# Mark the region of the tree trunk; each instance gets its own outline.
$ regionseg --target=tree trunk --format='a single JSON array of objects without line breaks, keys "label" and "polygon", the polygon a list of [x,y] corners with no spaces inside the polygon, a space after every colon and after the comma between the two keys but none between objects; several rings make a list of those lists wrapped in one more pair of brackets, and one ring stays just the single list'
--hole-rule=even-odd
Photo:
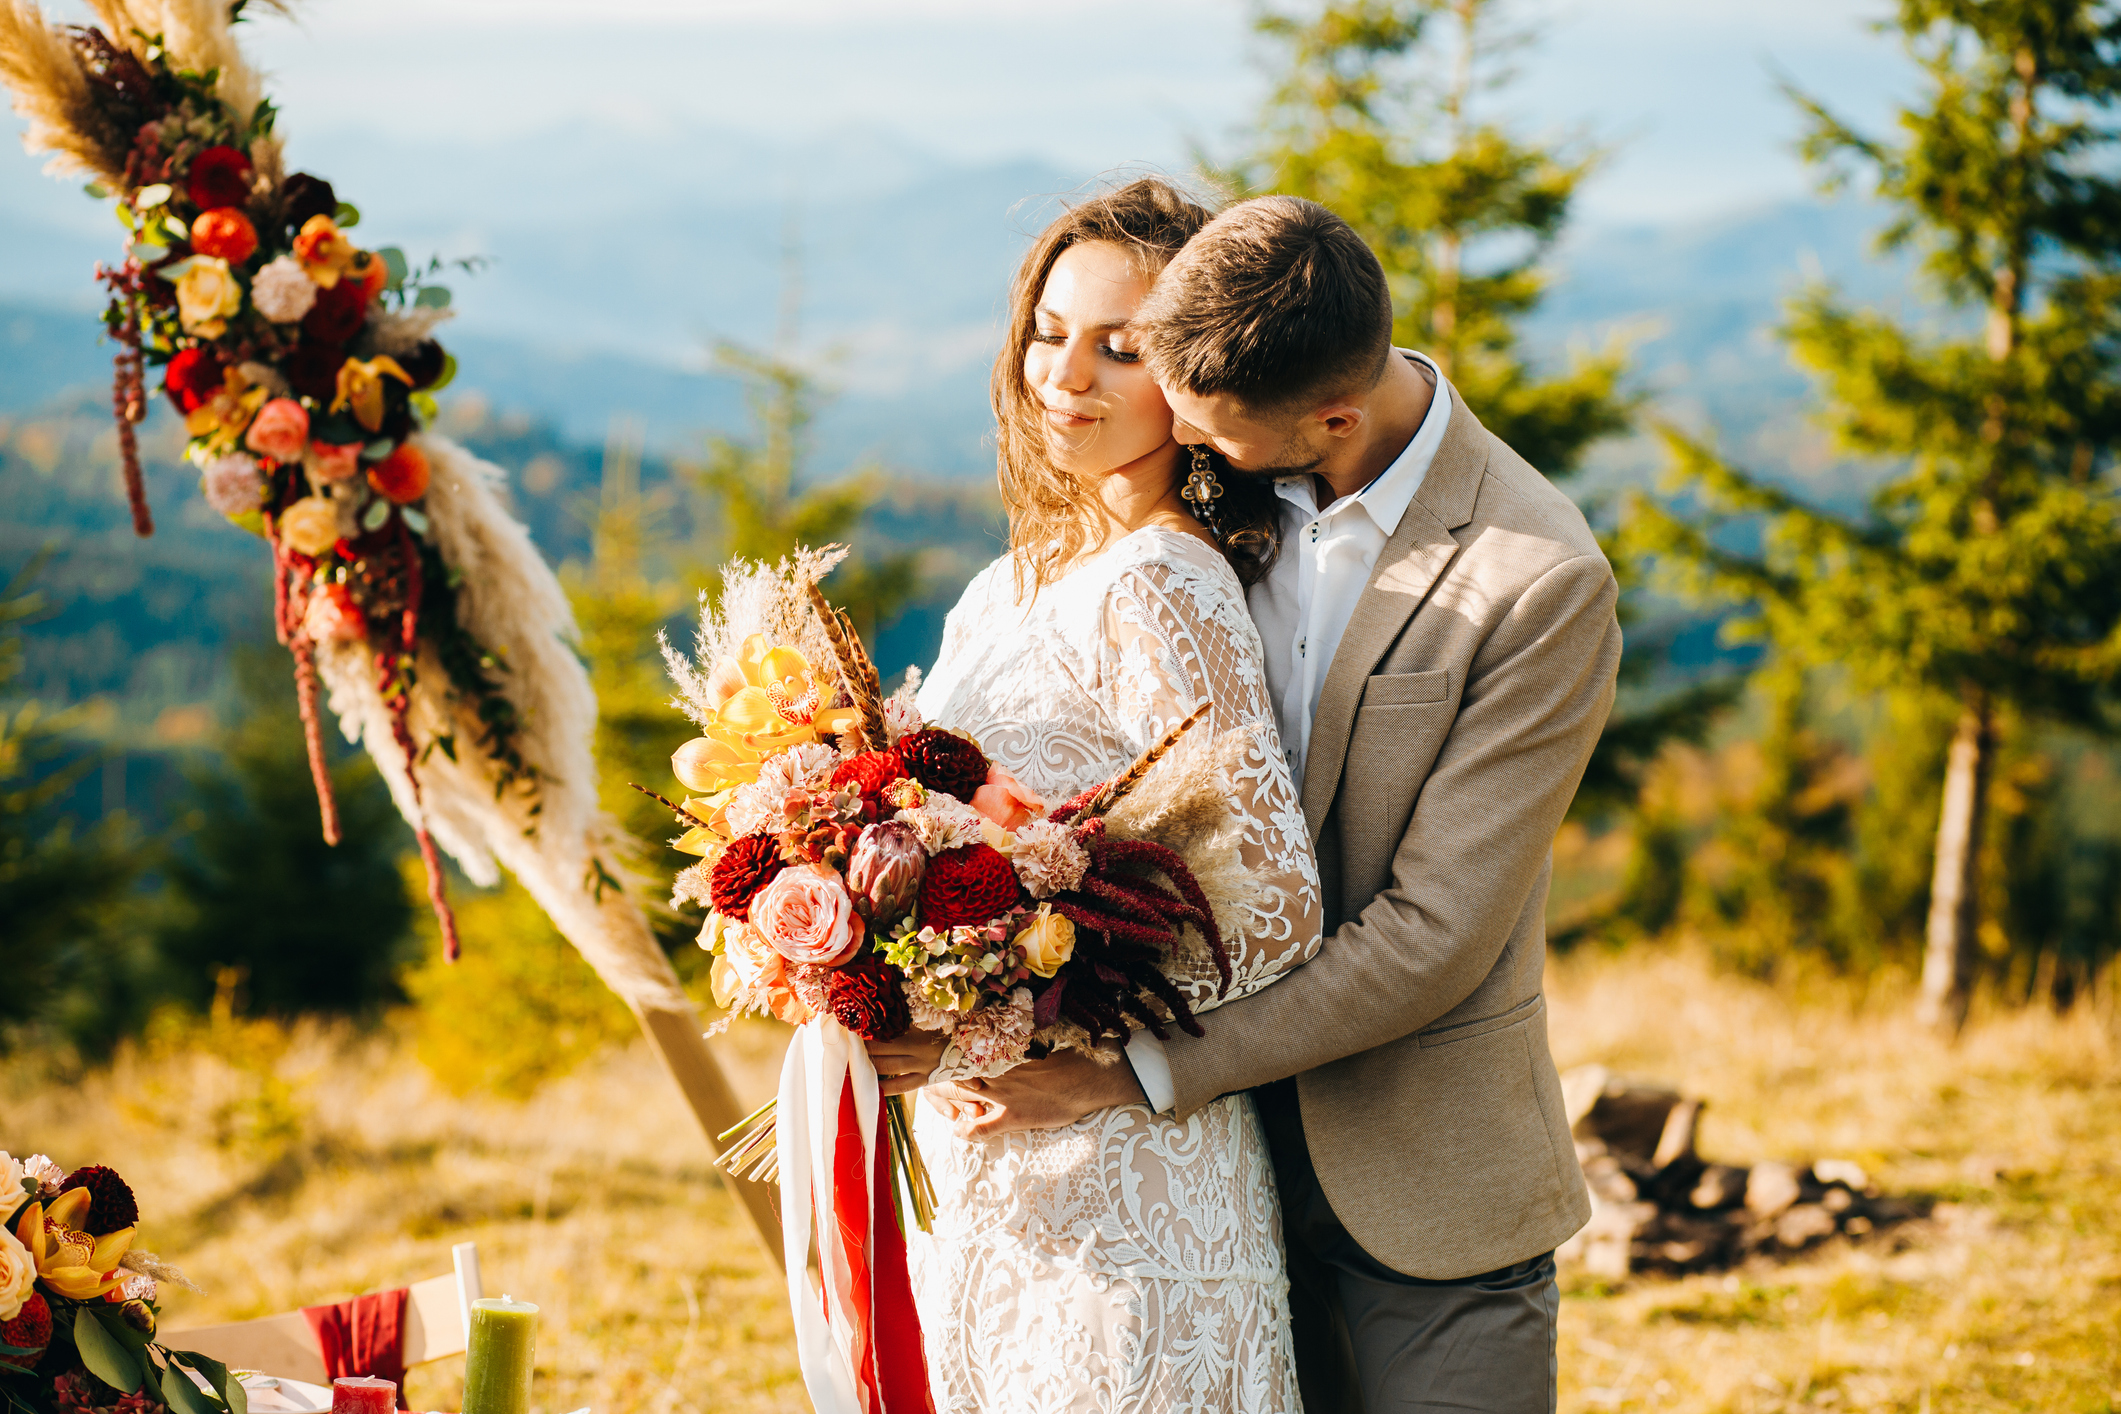
[{"label": "tree trunk", "polygon": [[1949,751],[1937,837],[1920,1002],[1921,1020],[1933,1028],[1955,1037],[1966,1021],[1977,954],[1977,874],[1994,748],[1994,712],[1984,693],[1969,689]]}]

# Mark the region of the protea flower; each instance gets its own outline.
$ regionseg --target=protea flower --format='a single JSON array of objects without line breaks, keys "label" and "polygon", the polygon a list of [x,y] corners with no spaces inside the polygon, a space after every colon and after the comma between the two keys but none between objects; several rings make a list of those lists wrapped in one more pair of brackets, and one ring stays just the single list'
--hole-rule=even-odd
[{"label": "protea flower", "polygon": [[886,927],[903,917],[917,899],[927,860],[926,852],[913,828],[894,820],[865,826],[856,841],[847,866],[848,885],[858,911],[876,927]]}]

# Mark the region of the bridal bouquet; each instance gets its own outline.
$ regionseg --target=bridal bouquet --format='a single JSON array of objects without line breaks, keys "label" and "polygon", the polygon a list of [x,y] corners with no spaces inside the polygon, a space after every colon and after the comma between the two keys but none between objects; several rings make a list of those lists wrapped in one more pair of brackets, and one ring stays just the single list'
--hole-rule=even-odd
[{"label": "bridal bouquet", "polygon": [[155,1342],[157,1278],[183,1283],[181,1275],[133,1246],[140,1212],[131,1189],[113,1169],[89,1165],[68,1174],[43,1154],[21,1162],[0,1151],[0,1380],[1,1407],[24,1414],[160,1414],[166,1407],[182,1414],[245,1414],[244,1392],[224,1365],[205,1356],[169,1349]]},{"label": "bridal bouquet", "polygon": [[[673,902],[703,905],[717,1003],[798,1025],[776,1101],[746,1123],[722,1162],[734,1171],[781,1179],[787,1263],[807,1381],[821,1409],[925,1408],[925,1386],[896,1209],[901,1179],[924,1230],[933,1204],[903,1099],[883,1104],[862,1041],[895,1039],[914,1026],[948,1036],[943,1075],[997,1074],[1027,1059],[1173,1024],[1197,1036],[1200,1024],[1166,969],[1204,949],[1225,988],[1231,972],[1212,901],[1195,871],[1229,873],[1204,855],[1228,843],[1195,829],[1195,861],[1156,839],[1114,829],[1110,816],[1209,709],[1204,702],[1118,777],[1057,805],[1036,798],[965,736],[921,724],[909,684],[889,699],[853,627],[816,586],[847,552],[831,546],[770,565],[732,562],[718,607],[706,609],[691,658],[663,645],[682,709],[703,731],[672,759],[690,798],[673,807],[688,828],[674,846],[701,858],[676,876]],[[801,1287],[815,1215],[826,1281],[826,1313]],[[1212,775],[1189,782],[1209,812],[1223,810],[1226,792]]]}]

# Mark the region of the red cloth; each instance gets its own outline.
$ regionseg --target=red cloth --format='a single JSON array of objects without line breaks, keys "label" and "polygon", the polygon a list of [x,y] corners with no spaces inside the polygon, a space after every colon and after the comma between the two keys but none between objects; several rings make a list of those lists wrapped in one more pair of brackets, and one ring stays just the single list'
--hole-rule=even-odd
[{"label": "red cloth", "polygon": [[403,1287],[328,1305],[304,1308],[302,1313],[319,1341],[328,1380],[343,1377],[370,1377],[390,1380],[398,1385],[397,1408],[406,1409],[403,1386],[406,1367],[404,1357],[404,1315],[409,1292]]},{"label": "red cloth", "polygon": [[888,1117],[879,1106],[873,1174],[864,1174],[862,1135],[850,1078],[842,1083],[835,1150],[834,1213],[850,1289],[842,1295],[855,1323],[852,1342],[857,1390],[866,1414],[933,1414],[918,1317],[911,1293],[904,1239],[891,1190]]}]

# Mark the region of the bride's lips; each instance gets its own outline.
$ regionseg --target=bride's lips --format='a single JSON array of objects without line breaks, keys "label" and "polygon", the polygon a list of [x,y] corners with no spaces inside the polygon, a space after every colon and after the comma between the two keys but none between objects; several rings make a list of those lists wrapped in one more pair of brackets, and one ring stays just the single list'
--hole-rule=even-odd
[{"label": "bride's lips", "polygon": [[1049,425],[1060,430],[1077,430],[1091,426],[1099,419],[1094,416],[1079,414],[1047,406],[1044,410],[1045,418]]}]

